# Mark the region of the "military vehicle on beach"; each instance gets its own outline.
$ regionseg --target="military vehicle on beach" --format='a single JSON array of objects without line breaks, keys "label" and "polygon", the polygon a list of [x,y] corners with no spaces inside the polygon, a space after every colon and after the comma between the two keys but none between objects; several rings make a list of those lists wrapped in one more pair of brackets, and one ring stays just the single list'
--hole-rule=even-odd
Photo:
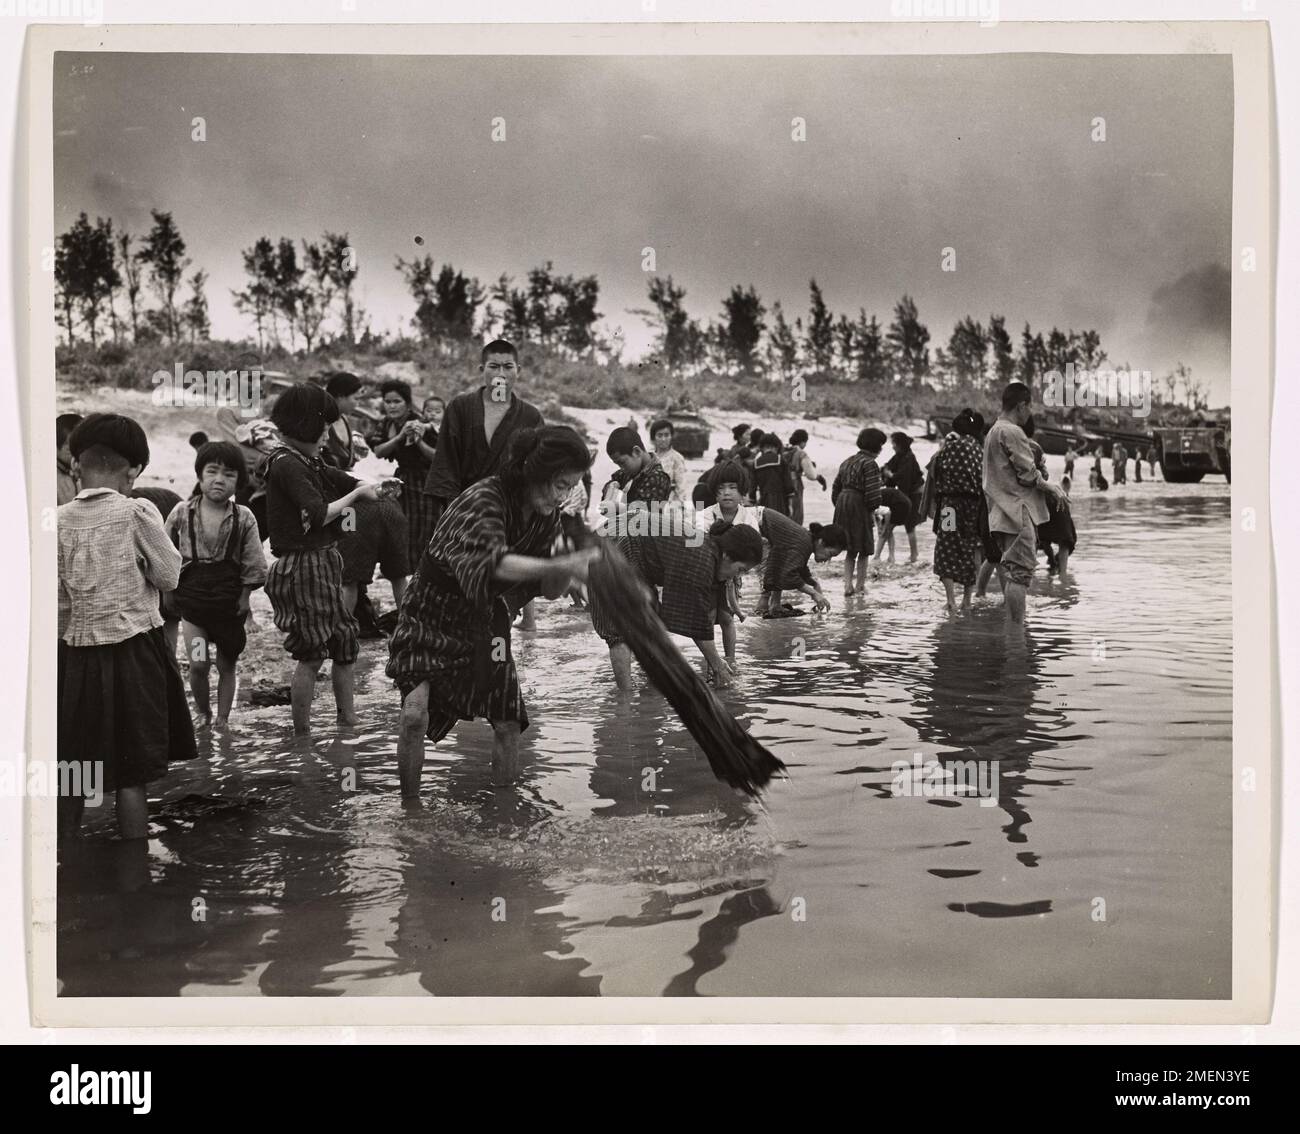
[{"label": "military vehicle on beach", "polygon": [[1172,483],[1198,483],[1207,474],[1221,474],[1231,483],[1230,458],[1230,431],[1226,426],[1210,424],[1157,428],[1153,431],[1162,473],[1165,481]]},{"label": "military vehicle on beach", "polygon": [[711,435],[711,428],[708,422],[697,413],[694,406],[687,398],[669,404],[663,413],[646,420],[646,440],[652,443],[649,433],[651,423],[661,417],[667,419],[673,426],[673,448],[690,460],[700,458],[708,451]]}]

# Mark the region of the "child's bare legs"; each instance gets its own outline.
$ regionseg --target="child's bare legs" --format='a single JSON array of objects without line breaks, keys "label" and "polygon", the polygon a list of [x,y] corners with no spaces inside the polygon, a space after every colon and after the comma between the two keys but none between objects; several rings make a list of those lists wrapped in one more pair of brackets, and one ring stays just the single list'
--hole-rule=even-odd
[{"label": "child's bare legs", "polygon": [[122,839],[145,839],[148,835],[148,811],[146,790],[144,786],[120,787],[116,793],[116,821]]},{"label": "child's bare legs", "polygon": [[892,526],[888,531],[886,538],[889,553],[888,562],[892,565],[895,561],[895,538]]},{"label": "child's bare legs", "polygon": [[207,727],[212,721],[210,698],[210,660],[216,652],[204,628],[188,621],[183,621],[183,636],[189,661],[189,683],[194,702],[198,727]]},{"label": "child's bare legs", "polygon": [[858,557],[855,553],[850,551],[846,553],[844,568],[844,584],[845,598],[854,594],[854,583],[855,567]]},{"label": "child's bare legs", "polygon": [[627,644],[620,642],[609,645],[610,658],[617,688],[621,690],[630,690],[632,686],[631,673],[631,651]]},{"label": "child's bare legs", "polygon": [[235,659],[229,659],[218,653],[215,660],[218,673],[218,706],[216,720],[217,725],[225,725],[228,721],[235,697],[237,683]]},{"label": "child's bare legs", "polygon": [[418,797],[424,756],[424,743],[429,721],[428,712],[429,686],[427,680],[414,688],[404,699],[400,720],[400,728],[398,742],[398,765],[401,793],[404,798]]},{"label": "child's bare legs", "polygon": [[918,541],[915,527],[912,530],[907,532],[909,547],[909,558],[908,563],[912,564],[918,561]]},{"label": "child's bare legs", "polygon": [[291,683],[291,708],[294,731],[296,735],[304,736],[310,733],[310,714],[318,674],[324,659],[308,661],[298,661]]},{"label": "child's bare legs", "polygon": [[963,595],[963,600],[961,610],[963,615],[969,614],[971,608],[972,586],[968,584],[964,586]]},{"label": "child's bare legs", "polygon": [[518,721],[492,721],[491,725],[494,733],[494,745],[492,763],[492,783],[497,786],[506,786],[518,779],[520,768],[520,759],[518,745],[520,726]]},{"label": "child's bare legs", "polygon": [[1063,581],[1068,573],[1069,558],[1071,553],[1069,548],[1065,546],[1060,546],[1057,554],[1058,574]]},{"label": "child's bare legs", "polygon": [[737,634],[735,621],[730,613],[719,612],[719,620],[724,650],[724,659],[735,667],[736,649]]},{"label": "child's bare legs", "polygon": [[861,592],[865,592],[866,582],[866,576],[868,564],[867,557],[863,555],[858,558],[857,564],[856,585],[856,591]]},{"label": "child's bare legs", "polygon": [[976,597],[981,598],[985,597],[988,585],[995,565],[990,561],[986,559],[981,562],[977,578],[976,591]]},{"label": "child's bare legs", "polygon": [[331,668],[331,681],[336,704],[337,720],[340,725],[356,725],[358,721],[354,706],[354,663],[345,664],[334,661]]}]

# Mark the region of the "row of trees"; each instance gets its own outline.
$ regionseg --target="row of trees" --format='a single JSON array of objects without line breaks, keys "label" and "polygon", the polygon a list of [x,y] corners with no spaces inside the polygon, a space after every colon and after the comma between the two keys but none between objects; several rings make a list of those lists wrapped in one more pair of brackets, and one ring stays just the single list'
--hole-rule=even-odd
[{"label": "row of trees", "polygon": [[[191,261],[185,256],[186,248],[170,213],[152,210],[152,229],[141,240],[126,230],[115,230],[112,220],[97,217],[93,225],[83,211],[68,231],[60,235],[53,251],[57,314],[69,344],[75,343],[78,323],[93,346],[98,344],[102,322],[107,319],[114,341],[122,339],[128,324],[133,342],[166,338],[176,341],[187,335],[192,341],[207,338],[210,332],[206,293],[207,273],[197,269],[189,278],[190,293],[186,299],[180,295]],[[158,307],[145,307],[146,288],[158,302]],[[125,300],[126,312],[119,316],[119,296]]]},{"label": "row of trees", "polygon": [[[816,280],[809,281],[809,310],[790,319],[779,300],[769,310],[753,286],[734,285],[723,299],[718,317],[702,321],[689,315],[685,289],[668,277],[653,276],[648,285],[649,307],[632,310],[656,330],[657,359],[671,372],[688,376],[704,371],[787,380],[797,376],[883,383],[996,386],[1016,378],[1036,386],[1051,369],[1063,372],[1068,364],[1094,371],[1108,360],[1096,330],[1035,332],[1026,322],[1016,348],[1003,315],[990,315],[986,324],[968,315],[957,322],[945,344],[933,347],[913,297],[901,296],[887,326],[861,308],[855,316],[832,313]],[[198,341],[210,335],[205,271],[191,269],[184,241],[170,213],[152,210],[153,225],[143,239],[115,229],[111,219],[81,215],[56,244],[54,265],[59,322],[70,344],[78,327],[95,346],[106,320],[116,342],[129,332],[133,341]],[[550,260],[530,270],[520,285],[503,273],[491,287],[428,255],[395,263],[416,305],[411,324],[423,341],[446,353],[486,335],[502,335],[572,357],[616,359],[622,350],[621,332],[608,339],[597,331],[599,286],[596,276],[560,275]],[[357,259],[347,233],[325,232],[317,241],[261,237],[241,253],[247,284],[231,293],[237,309],[251,318],[261,351],[270,343],[311,350],[331,336],[350,345],[370,338],[367,317],[356,297]],[[1188,404],[1200,405],[1208,390],[1182,363],[1162,379],[1171,402],[1181,384]]]},{"label": "row of trees", "polygon": [[769,312],[753,287],[734,286],[723,300],[719,318],[702,323],[686,310],[686,291],[668,278],[654,277],[647,288],[650,307],[634,311],[656,330],[658,355],[668,369],[689,375],[706,369],[727,374],[762,374],[787,380],[795,375],[842,378],[873,383],[897,381],[914,385],[1003,384],[1016,378],[1035,384],[1050,369],[1064,370],[1066,363],[1095,368],[1107,359],[1097,332],[1052,329],[1045,337],[1025,324],[1018,355],[1002,315],[990,315],[987,326],[967,315],[955,325],[946,345],[930,350],[931,337],[912,296],[905,295],[896,303],[888,326],[861,308],[855,317],[832,314],[815,279],[810,281],[807,321],[800,314],[791,323],[778,300]]}]

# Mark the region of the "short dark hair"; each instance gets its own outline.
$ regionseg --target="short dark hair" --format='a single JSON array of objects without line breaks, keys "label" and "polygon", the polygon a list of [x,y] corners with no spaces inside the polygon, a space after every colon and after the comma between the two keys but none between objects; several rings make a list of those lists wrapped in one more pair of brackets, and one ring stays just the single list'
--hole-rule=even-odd
[{"label": "short dark hair", "polygon": [[886,434],[878,428],[868,427],[860,431],[856,443],[859,450],[879,452],[883,447],[887,439]]},{"label": "short dark hair", "polygon": [[782,446],[779,436],[773,432],[765,432],[758,435],[754,438],[754,443],[760,448],[773,448],[780,450]]},{"label": "short dark hair", "polygon": [[83,420],[81,415],[74,413],[66,413],[56,416],[56,448],[62,448],[75,429]]},{"label": "short dark hair", "polygon": [[848,542],[846,530],[840,525],[833,523],[824,525],[814,522],[809,524],[808,529],[813,540],[822,542],[826,548],[841,551],[847,550]]},{"label": "short dark hair", "polygon": [[575,430],[567,426],[543,425],[520,429],[510,436],[500,476],[508,491],[518,493],[535,484],[545,484],[564,471],[587,472],[593,459],[584,440]]},{"label": "short dark hair", "polygon": [[645,451],[647,447],[636,429],[626,426],[614,428],[607,441],[606,452],[610,457],[614,457],[630,454],[637,448]]},{"label": "short dark hair", "polygon": [[714,467],[710,474],[711,486],[714,492],[724,484],[736,484],[741,490],[743,494],[748,489],[749,479],[748,474],[742,465],[734,461],[726,461]]},{"label": "short dark hair", "polygon": [[271,412],[271,419],[282,434],[291,439],[307,444],[318,442],[327,425],[339,419],[340,413],[335,399],[322,387],[314,383],[296,383],[279,396]]},{"label": "short dark hair", "polygon": [[363,386],[362,380],[354,374],[346,371],[336,371],[329,375],[325,383],[325,389],[333,398],[348,397],[356,394]]},{"label": "short dark hair", "polygon": [[1022,404],[1031,402],[1032,396],[1030,388],[1022,382],[1016,381],[1006,384],[1001,396],[1001,404],[1003,411],[1011,410]]},{"label": "short dark hair", "polygon": [[979,439],[980,431],[976,413],[968,408],[964,408],[953,418],[950,429],[960,435]]},{"label": "short dark hair", "polygon": [[792,432],[789,438],[789,445],[805,445],[809,441],[809,436],[806,430],[800,428]]},{"label": "short dark hair", "polygon": [[491,354],[508,354],[518,362],[518,351],[514,343],[502,338],[498,338],[483,346],[480,357],[480,366],[484,365]]},{"label": "short dark hair", "polygon": [[73,430],[68,439],[70,454],[84,465],[108,471],[119,471],[138,465],[142,469],[148,464],[150,456],[146,433],[134,419],[115,413],[92,413],[83,419]]},{"label": "short dark hair", "polygon": [[726,520],[717,520],[709,529],[707,534],[732,561],[758,565],[762,559],[762,538],[758,531],[747,525],[738,525]]},{"label": "short dark hair", "polygon": [[895,431],[889,435],[889,440],[904,449],[910,449],[912,445],[912,438],[907,434],[900,431]]},{"label": "short dark hair", "polygon": [[649,434],[652,440],[655,434],[666,428],[671,435],[675,435],[675,428],[670,420],[662,417],[651,422],[649,429]]},{"label": "short dark hair", "polygon": [[751,431],[751,426],[746,423],[735,425],[732,430],[733,440],[739,442],[746,432]]},{"label": "short dark hair", "polygon": [[208,435],[202,431],[196,431],[189,436],[189,445],[196,450],[200,448],[209,441]]},{"label": "short dark hair", "polygon": [[201,479],[203,470],[208,464],[219,464],[236,471],[237,479],[236,484],[237,490],[242,490],[246,485],[248,477],[247,462],[243,452],[236,443],[225,441],[207,441],[198,448],[194,465],[195,475]]},{"label": "short dark hair", "polygon": [[412,403],[412,390],[409,383],[400,379],[388,379],[381,383],[379,389],[381,397],[389,393],[398,393],[409,407]]}]

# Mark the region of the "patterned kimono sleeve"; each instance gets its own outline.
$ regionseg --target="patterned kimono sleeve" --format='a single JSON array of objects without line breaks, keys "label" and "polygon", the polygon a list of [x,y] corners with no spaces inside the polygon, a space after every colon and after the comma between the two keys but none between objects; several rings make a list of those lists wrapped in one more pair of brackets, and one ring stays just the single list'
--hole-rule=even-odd
[{"label": "patterned kimono sleeve", "polygon": [[[510,550],[514,553],[539,558],[552,558],[556,544],[563,533],[558,511],[547,521],[540,522],[532,529],[524,540]],[[540,579],[511,584],[503,593],[513,616],[530,601],[541,596],[543,583]]]},{"label": "patterned kimono sleeve", "polygon": [[460,495],[445,515],[439,526],[435,543],[429,550],[439,553],[456,579],[462,593],[471,604],[485,607],[502,588],[494,586],[496,569],[501,559],[510,551],[505,503],[500,494],[488,484],[480,482]]},{"label": "patterned kimono sleeve", "polygon": [[716,546],[709,539],[697,547],[690,547],[683,541],[668,537],[658,539],[656,546],[662,565],[662,593],[661,616],[665,626],[670,632],[691,638],[696,641],[713,641],[716,616],[718,585],[715,578],[716,562]]},{"label": "patterned kimono sleeve", "polygon": [[882,489],[882,479],[879,467],[874,459],[867,458],[862,462],[861,475],[862,489],[868,512],[872,512],[880,506]]}]

